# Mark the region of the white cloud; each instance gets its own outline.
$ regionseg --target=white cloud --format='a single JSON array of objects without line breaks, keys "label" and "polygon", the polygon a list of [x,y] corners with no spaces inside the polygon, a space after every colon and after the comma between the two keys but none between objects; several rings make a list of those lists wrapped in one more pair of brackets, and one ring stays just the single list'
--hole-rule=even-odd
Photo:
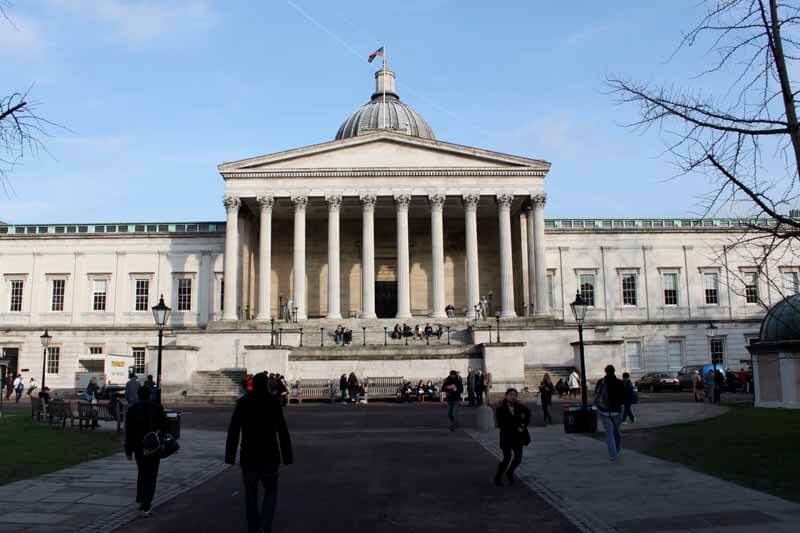
[{"label": "white cloud", "polygon": [[142,42],[179,29],[202,29],[208,26],[211,20],[211,10],[208,0],[49,0],[51,5],[78,13],[106,25],[118,36],[131,42]]},{"label": "white cloud", "polygon": [[45,41],[44,34],[40,25],[29,18],[15,14],[7,13],[11,22],[0,19],[0,57],[12,60],[23,61],[34,59],[39,59],[43,56],[45,48]]}]

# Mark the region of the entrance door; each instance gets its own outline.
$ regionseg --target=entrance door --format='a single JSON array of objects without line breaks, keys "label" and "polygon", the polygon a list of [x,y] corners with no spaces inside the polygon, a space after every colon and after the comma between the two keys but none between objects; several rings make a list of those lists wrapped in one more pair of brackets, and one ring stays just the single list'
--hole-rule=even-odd
[{"label": "entrance door", "polygon": [[392,318],[396,316],[397,312],[397,281],[375,281],[375,302],[376,314],[378,318]]},{"label": "entrance door", "polygon": [[19,348],[2,348],[2,360],[8,365],[5,369],[5,377],[13,379],[14,378],[10,376],[15,376],[18,372],[18,362]]}]

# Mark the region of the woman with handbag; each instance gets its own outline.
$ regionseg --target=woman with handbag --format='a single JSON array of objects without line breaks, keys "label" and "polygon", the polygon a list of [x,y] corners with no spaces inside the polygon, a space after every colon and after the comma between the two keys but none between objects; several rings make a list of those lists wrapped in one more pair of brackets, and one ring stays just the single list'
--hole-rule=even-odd
[{"label": "woman with handbag", "polygon": [[[161,404],[151,400],[151,388],[143,385],[138,392],[138,402],[128,408],[125,420],[125,453],[129,461],[135,456],[138,471],[136,503],[138,503],[140,512],[145,515],[149,515],[155,491],[161,455],[161,450],[155,448],[162,445],[157,436],[155,445],[151,444],[152,437],[160,432],[167,430],[167,419]],[[150,453],[154,448],[156,453]]]},{"label": "woman with handbag", "polygon": [[[503,486],[502,477],[504,473],[511,484],[515,483],[514,472],[521,462],[523,454],[522,450],[523,446],[527,446],[531,441],[527,426],[530,422],[531,416],[530,410],[518,401],[518,391],[510,387],[505,394],[505,398],[497,408],[496,413],[496,419],[500,434],[500,447],[503,453],[503,458],[498,466],[494,482],[499,486]],[[514,457],[512,462],[511,458],[512,452]]]},{"label": "woman with handbag", "polygon": [[552,418],[549,412],[549,408],[552,404],[552,398],[555,388],[550,377],[549,373],[545,373],[539,387],[542,411],[543,411],[544,424],[552,423]]}]

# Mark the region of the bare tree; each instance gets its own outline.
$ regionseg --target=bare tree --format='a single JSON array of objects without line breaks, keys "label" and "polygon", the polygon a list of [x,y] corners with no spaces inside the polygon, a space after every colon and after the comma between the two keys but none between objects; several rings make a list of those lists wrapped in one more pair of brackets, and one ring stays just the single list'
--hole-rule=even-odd
[{"label": "bare tree", "polygon": [[[719,252],[726,257],[733,250],[746,257],[763,272],[783,254],[800,257],[800,217],[796,211],[800,197],[800,124],[798,120],[796,79],[800,58],[800,41],[796,34],[800,23],[800,8],[790,0],[707,0],[707,14],[685,35],[673,55],[704,43],[714,59],[693,81],[711,81],[713,85],[726,87],[722,92],[707,91],[697,87],[679,88],[642,83],[619,77],[608,77],[607,84],[620,103],[638,105],[639,118],[627,126],[640,130],[657,129],[681,175],[704,175],[710,184],[709,191],[700,200],[703,216],[713,217],[732,212],[743,218],[734,236]],[[784,291],[784,285],[775,274],[766,281],[777,290]]]}]

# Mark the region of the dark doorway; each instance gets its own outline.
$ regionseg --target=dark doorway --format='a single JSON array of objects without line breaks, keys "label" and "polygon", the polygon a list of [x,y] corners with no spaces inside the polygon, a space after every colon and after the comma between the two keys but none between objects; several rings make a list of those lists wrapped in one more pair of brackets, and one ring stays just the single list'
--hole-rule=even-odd
[{"label": "dark doorway", "polygon": [[378,318],[392,318],[396,316],[397,312],[397,281],[376,281],[375,286],[375,304],[376,314]]},{"label": "dark doorway", "polygon": [[2,348],[2,352],[0,356],[7,365],[5,369],[5,377],[8,378],[10,377],[13,382],[13,378],[18,372],[18,362],[19,348]]}]

